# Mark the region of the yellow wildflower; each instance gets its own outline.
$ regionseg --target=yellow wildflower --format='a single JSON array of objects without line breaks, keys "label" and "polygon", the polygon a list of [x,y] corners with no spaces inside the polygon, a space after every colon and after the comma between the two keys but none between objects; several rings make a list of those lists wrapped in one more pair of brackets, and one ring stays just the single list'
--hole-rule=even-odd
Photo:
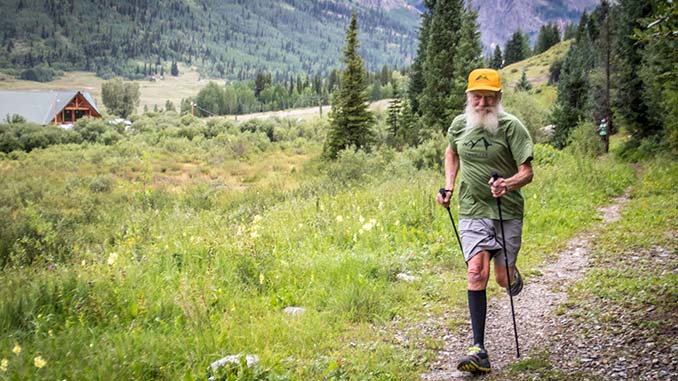
[{"label": "yellow wildflower", "polygon": [[17,343],[16,343],[12,351],[17,355],[19,355],[20,354],[22,350],[21,346]]},{"label": "yellow wildflower", "polygon": [[34,358],[34,363],[35,367],[39,368],[43,368],[47,363],[48,362],[41,357],[42,356],[38,356]]},{"label": "yellow wildflower", "polygon": [[6,372],[8,369],[8,360],[5,358],[3,358],[0,362],[0,371],[2,372]]}]

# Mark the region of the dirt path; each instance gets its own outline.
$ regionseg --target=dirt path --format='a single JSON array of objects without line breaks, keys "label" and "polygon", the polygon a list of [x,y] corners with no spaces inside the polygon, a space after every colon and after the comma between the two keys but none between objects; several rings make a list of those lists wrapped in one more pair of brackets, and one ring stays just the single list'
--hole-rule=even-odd
[{"label": "dirt path", "polygon": [[[547,261],[539,271],[541,275],[527,277],[524,289],[514,300],[521,355],[524,358],[542,350],[542,346],[553,331],[556,322],[553,311],[567,299],[567,288],[583,275],[588,266],[588,257],[592,242],[603,226],[619,220],[620,216],[619,211],[629,198],[628,194],[614,199],[610,205],[600,209],[602,221],[568,242],[566,249],[556,255],[557,261]],[[515,342],[508,297],[503,295],[488,300],[488,313],[486,325],[486,345],[495,374],[516,360]],[[439,353],[438,359],[432,363],[430,371],[422,375],[422,379],[428,381],[446,381],[478,379],[470,374],[456,370],[457,359],[465,353],[473,339],[469,322],[469,327],[463,327],[459,334],[447,331],[433,333],[445,339],[444,347]],[[467,314],[466,310],[453,312]]]}]

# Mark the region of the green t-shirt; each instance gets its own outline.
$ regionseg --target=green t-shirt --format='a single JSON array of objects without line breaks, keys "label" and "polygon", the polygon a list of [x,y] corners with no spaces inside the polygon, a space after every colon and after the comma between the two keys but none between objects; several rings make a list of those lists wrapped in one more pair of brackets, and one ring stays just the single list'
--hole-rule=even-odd
[{"label": "green t-shirt", "polygon": [[[460,170],[459,193],[460,207],[459,212],[460,218],[499,218],[496,200],[492,196],[488,181],[495,170],[501,177],[508,178],[518,173],[518,166],[533,158],[533,142],[527,129],[515,116],[503,112],[499,116],[499,127],[495,136],[491,134],[482,128],[476,128],[466,131],[466,118],[464,114],[457,116],[452,123],[448,131],[448,137],[452,150],[458,154],[460,159]],[[507,219],[523,218],[524,202],[521,190],[513,190],[502,197],[502,218]]]}]

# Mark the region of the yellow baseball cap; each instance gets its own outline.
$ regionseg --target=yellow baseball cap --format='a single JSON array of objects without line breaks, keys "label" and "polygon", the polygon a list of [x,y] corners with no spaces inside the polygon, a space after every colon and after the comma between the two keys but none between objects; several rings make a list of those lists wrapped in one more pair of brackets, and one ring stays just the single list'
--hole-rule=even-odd
[{"label": "yellow baseball cap", "polygon": [[468,86],[465,92],[480,90],[497,91],[501,91],[501,82],[498,71],[493,69],[483,68],[473,70],[469,75],[468,80]]}]

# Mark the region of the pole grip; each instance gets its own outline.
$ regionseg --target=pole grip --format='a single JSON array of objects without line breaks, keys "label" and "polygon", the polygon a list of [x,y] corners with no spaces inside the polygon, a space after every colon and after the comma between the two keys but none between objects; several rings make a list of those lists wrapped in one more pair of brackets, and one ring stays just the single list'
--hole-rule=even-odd
[{"label": "pole grip", "polygon": [[440,188],[439,191],[440,194],[443,198],[444,199],[446,195],[446,191],[445,188]]}]

